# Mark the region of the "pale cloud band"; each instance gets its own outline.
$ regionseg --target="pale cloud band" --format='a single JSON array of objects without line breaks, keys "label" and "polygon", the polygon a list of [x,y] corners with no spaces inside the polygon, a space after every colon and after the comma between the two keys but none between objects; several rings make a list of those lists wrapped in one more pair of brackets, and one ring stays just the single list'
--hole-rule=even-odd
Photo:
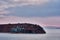
[{"label": "pale cloud band", "polygon": [[[21,6],[28,6],[28,5],[40,5],[48,2],[48,0],[0,0],[0,14],[3,14],[5,12],[5,14],[9,12],[5,12],[6,11],[5,9],[11,8],[10,7],[16,7],[18,6],[21,7]],[[1,11],[3,11],[1,12]],[[2,12],[4,12],[2,13]],[[4,10],[5,10],[5,11]]]},{"label": "pale cloud band", "polygon": [[37,4],[41,5],[39,4],[44,4],[50,1],[46,0],[4,0],[6,1],[2,0],[0,1],[1,5],[0,3],[0,9],[1,7],[6,8],[18,6],[30,5],[39,5]]},{"label": "pale cloud band", "polygon": [[42,4],[48,2],[48,0],[13,0],[13,2],[18,4],[19,2],[19,4],[30,5]]},{"label": "pale cloud band", "polygon": [[56,2],[56,0],[0,0],[0,11],[3,10],[1,11],[6,12],[4,10],[9,8],[12,7],[17,7],[20,6],[18,7],[26,6],[30,6],[37,5],[41,5],[46,4],[50,2]]}]

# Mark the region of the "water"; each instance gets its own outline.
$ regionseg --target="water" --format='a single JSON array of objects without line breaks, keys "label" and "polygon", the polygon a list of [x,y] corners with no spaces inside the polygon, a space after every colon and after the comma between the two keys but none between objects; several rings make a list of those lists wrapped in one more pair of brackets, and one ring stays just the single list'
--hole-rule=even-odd
[{"label": "water", "polygon": [[44,34],[12,34],[4,33],[0,33],[0,40],[60,40],[60,29],[46,29],[46,32],[48,33]]}]

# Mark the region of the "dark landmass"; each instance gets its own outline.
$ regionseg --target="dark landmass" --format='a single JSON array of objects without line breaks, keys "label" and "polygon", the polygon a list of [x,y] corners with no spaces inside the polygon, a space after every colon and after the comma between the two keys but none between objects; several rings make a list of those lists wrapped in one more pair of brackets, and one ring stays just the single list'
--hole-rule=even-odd
[{"label": "dark landmass", "polygon": [[46,33],[44,29],[40,26],[36,24],[24,23],[19,23],[17,24],[1,24],[0,27],[0,33],[32,33],[45,34]]}]

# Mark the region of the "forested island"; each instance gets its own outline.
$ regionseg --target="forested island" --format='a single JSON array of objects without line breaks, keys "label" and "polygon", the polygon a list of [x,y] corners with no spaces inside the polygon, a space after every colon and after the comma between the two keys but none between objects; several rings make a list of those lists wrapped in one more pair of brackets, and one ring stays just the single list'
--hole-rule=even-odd
[{"label": "forested island", "polygon": [[35,34],[33,33],[38,34],[45,34],[46,32],[45,31],[40,25],[27,23],[19,23],[15,24],[0,24],[0,33],[30,33]]}]

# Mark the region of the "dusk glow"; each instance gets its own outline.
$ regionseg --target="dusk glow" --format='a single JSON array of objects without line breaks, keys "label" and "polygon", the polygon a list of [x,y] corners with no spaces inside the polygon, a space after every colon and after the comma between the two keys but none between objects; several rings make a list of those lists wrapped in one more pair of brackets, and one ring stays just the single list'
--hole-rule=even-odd
[{"label": "dusk glow", "polygon": [[13,23],[29,23],[38,24],[44,26],[56,26],[60,27],[60,0],[0,0],[0,24],[4,24]]}]

